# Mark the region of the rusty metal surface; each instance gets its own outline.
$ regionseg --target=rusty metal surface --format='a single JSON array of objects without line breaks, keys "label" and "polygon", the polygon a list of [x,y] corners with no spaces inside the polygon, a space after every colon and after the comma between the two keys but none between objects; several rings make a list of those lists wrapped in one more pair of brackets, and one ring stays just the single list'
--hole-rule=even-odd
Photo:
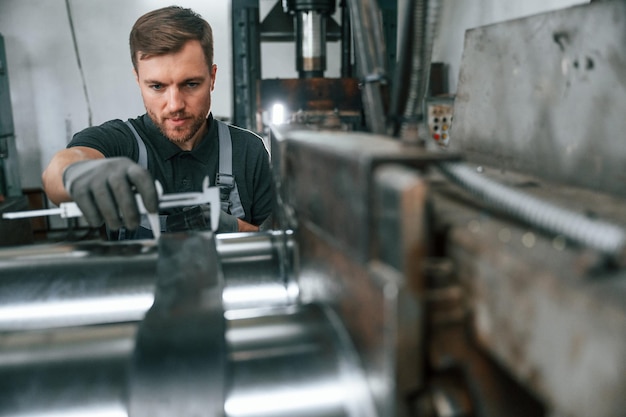
[{"label": "rusty metal surface", "polygon": [[426,178],[417,171],[398,165],[389,164],[378,167],[374,173],[373,191],[375,199],[374,210],[376,241],[376,247],[374,251],[380,260],[403,272],[408,279],[411,287],[416,294],[422,293],[423,289],[422,264],[429,252],[428,244],[428,229],[426,221],[426,199],[429,187]]},{"label": "rusty metal surface", "polygon": [[503,169],[528,173],[564,184],[581,186],[626,196],[626,166],[623,162],[626,156],[623,134],[626,129],[625,109],[626,101],[626,1],[615,0],[592,3],[474,29],[467,31],[455,104],[454,122],[450,147],[465,154],[469,160]]},{"label": "rusty metal surface", "polygon": [[[400,386],[406,388],[408,383],[396,379],[397,368],[400,364],[397,359],[406,355],[414,345],[410,335],[404,332],[413,330],[410,325],[417,324],[419,317],[419,308],[413,298],[405,292],[405,284],[399,272],[379,262],[364,264],[357,261],[330,240],[305,226],[297,232],[304,256],[301,261],[300,289],[303,303],[320,302],[332,308],[342,320],[358,354],[380,416],[402,416],[401,405],[395,402],[396,394],[403,398],[397,390]],[[404,374],[414,376],[421,367],[412,359],[409,363],[403,362]]]},{"label": "rusty metal surface", "polygon": [[284,128],[273,131],[272,160],[279,175],[278,193],[285,223],[293,227],[300,251],[300,295],[302,302],[321,302],[332,307],[344,323],[359,354],[381,415],[390,416],[408,416],[407,399],[423,386],[424,373],[421,358],[424,354],[422,334],[423,313],[423,278],[420,264],[427,252],[427,229],[425,225],[426,181],[416,168],[423,168],[434,159],[451,156],[433,155],[379,136],[330,132],[314,132]]},{"label": "rusty metal surface", "polygon": [[[499,364],[477,344],[472,335],[468,333],[466,323],[459,320],[459,322],[433,326],[427,333],[429,378],[426,395],[416,401],[416,416],[439,416],[444,415],[484,417],[543,417],[547,415],[544,407],[538,399],[528,392],[527,388],[514,379],[508,371]],[[446,413],[445,410],[452,410],[456,414]],[[433,403],[428,408],[428,402]],[[435,412],[428,410],[433,408]]]},{"label": "rusty metal surface", "polygon": [[277,102],[283,103],[291,111],[323,110],[356,111],[361,111],[361,92],[358,85],[358,80],[351,78],[308,78],[306,79],[264,79],[260,81],[260,90],[258,107],[260,111],[270,109],[273,104]]},{"label": "rusty metal surface", "polygon": [[[584,416],[619,416],[626,407],[626,326],[626,275],[623,271],[607,269],[597,254],[568,245],[560,239],[542,235],[526,227],[499,219],[483,208],[467,204],[463,197],[443,186],[434,201],[439,221],[447,231],[446,249],[458,272],[459,279],[467,295],[467,302],[472,321],[472,331],[477,340],[498,363],[546,404],[547,409],[555,415]],[[544,193],[552,193],[552,199],[567,199],[572,206],[582,206],[593,200],[583,192],[577,202],[571,192],[560,195],[557,190],[538,188]]]},{"label": "rusty metal surface", "polygon": [[[372,135],[300,130],[293,126],[276,131],[272,145],[273,163],[279,178],[279,197],[285,223],[294,228],[301,251],[301,289],[304,299],[324,302],[334,307],[348,328],[372,381],[393,381],[403,401],[396,401],[395,415],[403,415],[403,405],[412,401],[413,412],[421,416],[449,415],[486,417],[497,416],[616,415],[625,405],[620,393],[626,389],[626,289],[623,275],[597,253],[574,246],[561,237],[544,235],[485,207],[426,167],[441,160],[436,156]],[[587,189],[544,182],[537,177],[484,167],[479,172],[514,188],[526,190],[531,195],[588,215],[625,225],[624,201],[620,197]],[[385,337],[398,346],[387,359],[383,359]],[[385,298],[385,287],[400,295],[397,299]],[[396,375],[389,375],[389,361],[397,362]],[[399,348],[411,345],[413,355]],[[394,340],[390,326],[398,329]],[[377,391],[381,399],[386,391]]]},{"label": "rusty metal surface", "polygon": [[409,146],[382,136],[363,133],[299,130],[297,126],[285,126],[280,131],[276,129],[272,137],[272,161],[275,173],[279,177],[277,194],[283,209],[298,214],[292,220],[290,227],[298,227],[293,222],[306,222],[332,237],[338,246],[362,262],[372,258],[377,250],[373,238],[375,216],[372,192],[373,170],[383,164],[392,163],[422,170],[432,162],[452,159],[459,156],[452,153],[433,153]]},{"label": "rusty metal surface", "polygon": [[397,320],[398,331],[396,377],[398,393],[406,397],[410,393],[415,392],[424,386],[424,375],[423,362],[414,359],[423,357],[425,352],[424,331],[424,304],[425,282],[423,265],[428,255],[428,231],[426,219],[426,213],[428,185],[425,177],[417,171],[400,165],[389,164],[378,167],[375,171],[372,192],[374,196],[375,240],[375,253],[378,260],[399,272],[403,279],[399,297],[400,302]]},{"label": "rusty metal surface", "polygon": [[266,79],[259,82],[259,98],[257,118],[259,123],[269,123],[275,104],[280,104],[284,106],[285,116],[291,123],[308,126],[313,129],[327,129],[349,131],[363,131],[364,125],[359,85],[356,79],[348,78],[333,79],[327,78],[301,78],[299,79]]}]

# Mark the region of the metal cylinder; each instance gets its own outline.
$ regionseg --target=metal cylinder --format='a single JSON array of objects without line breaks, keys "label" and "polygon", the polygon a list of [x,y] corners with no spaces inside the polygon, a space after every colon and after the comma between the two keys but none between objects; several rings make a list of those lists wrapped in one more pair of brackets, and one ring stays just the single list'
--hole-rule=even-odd
[{"label": "metal cylinder", "polygon": [[335,0],[283,0],[283,10],[287,13],[295,15],[296,44],[296,67],[300,78],[308,78],[323,77],[326,69],[326,24],[327,20],[334,12],[336,8],[336,4]]},{"label": "metal cylinder", "polygon": [[201,417],[220,415],[223,408],[223,374],[213,370],[225,363],[224,321],[222,303],[223,281],[213,234],[172,235],[160,239],[158,261],[156,267],[154,303],[141,321],[132,323],[87,325],[44,330],[0,333],[0,416],[129,416],[190,415]]},{"label": "metal cylinder", "polygon": [[19,332],[0,335],[0,416],[24,417],[41,416],[99,416],[122,417],[127,415],[125,400],[128,382],[128,363],[133,351],[137,323],[122,324],[97,326],[87,326],[31,332]]},{"label": "metal cylinder", "polygon": [[[227,360],[223,367],[228,370],[227,378],[220,378],[214,373],[206,373],[204,384],[210,386],[222,383],[226,393],[223,406],[225,417],[318,417],[322,416],[345,417],[375,417],[376,413],[365,378],[342,326],[333,316],[331,311],[318,305],[311,304],[289,308],[276,309],[271,313],[249,310],[248,316],[226,321]],[[130,390],[133,383],[131,364],[136,353],[136,338],[138,323],[88,326],[32,332],[20,332],[0,336],[0,416],[24,417],[41,416],[80,416],[135,417],[129,408],[129,402],[139,409],[150,407],[145,396],[136,398],[136,390]],[[155,362],[153,373],[161,390],[160,401],[171,395],[181,395],[176,391],[190,382],[158,371],[159,362]],[[186,400],[185,407],[199,409],[208,407],[206,394]],[[182,350],[189,353],[199,347],[192,344]],[[211,354],[209,348],[206,361],[222,355]],[[185,347],[185,340],[178,339],[178,345]],[[180,327],[191,325],[181,320]],[[167,364],[178,363],[171,357]],[[213,311],[215,316],[221,315],[221,311]],[[199,333],[190,329],[188,334]]]},{"label": "metal cylinder", "polygon": [[230,385],[228,389],[224,406],[224,416],[229,417],[318,417],[322,416],[345,417],[374,417],[376,413],[365,378],[343,327],[330,310],[314,303],[258,316],[254,314],[227,322],[226,340],[229,352]]},{"label": "metal cylinder", "polygon": [[[356,353],[342,324],[329,308],[314,304],[285,306],[283,296],[280,303],[269,303],[261,290],[258,294],[260,302],[257,307],[225,311],[222,268],[230,268],[235,288],[246,288],[245,279],[254,275],[253,271],[266,270],[262,275],[277,271],[284,286],[288,261],[296,253],[287,233],[234,235],[213,240],[211,235],[167,235],[159,242],[157,262],[154,242],[80,244],[42,251],[6,254],[0,265],[16,291],[19,271],[27,284],[20,299],[44,301],[45,295],[50,297],[50,307],[40,309],[42,321],[46,311],[58,309],[63,297],[71,294],[71,299],[97,299],[94,294],[128,294],[128,288],[145,288],[152,284],[153,303],[140,319],[123,323],[106,322],[114,313],[100,311],[99,320],[78,324],[80,313],[76,311],[65,318],[66,328],[53,319],[51,328],[41,329],[35,321],[21,323],[26,329],[0,330],[0,416],[90,416],[135,417],[169,415],[248,417],[321,417],[376,417],[376,409]],[[71,272],[58,280],[67,290],[52,292],[46,285],[43,292],[32,292],[50,276],[51,270],[59,275],[65,270]],[[126,286],[111,273],[118,273],[130,283]],[[126,277],[122,271],[134,274]]]},{"label": "metal cylinder", "polygon": [[296,67],[300,78],[308,78],[323,77],[326,69],[326,19],[327,17],[315,11],[299,11],[296,16]]},{"label": "metal cylinder", "polygon": [[[104,242],[98,241],[67,244],[29,246],[0,250],[0,332],[135,321],[140,320],[153,303],[158,248],[153,240],[123,242]],[[250,307],[252,301],[255,306],[282,306],[291,304],[297,299],[298,293],[294,270],[298,266],[291,232],[266,232],[216,235],[216,245],[225,276],[224,305],[226,310]]]},{"label": "metal cylinder", "polygon": [[130,243],[96,242],[50,245],[36,245],[0,251],[0,331],[13,331],[31,329],[42,329],[140,320],[153,302],[154,281],[156,273],[157,247],[153,241],[138,241]]},{"label": "metal cylinder", "polygon": [[216,242],[219,256],[226,283],[223,295],[224,309],[227,311],[252,307],[257,308],[264,306],[287,306],[292,305],[298,300],[299,290],[296,280],[296,272],[298,268],[298,261],[296,244],[291,231],[275,231],[264,233],[246,233],[218,235]]}]

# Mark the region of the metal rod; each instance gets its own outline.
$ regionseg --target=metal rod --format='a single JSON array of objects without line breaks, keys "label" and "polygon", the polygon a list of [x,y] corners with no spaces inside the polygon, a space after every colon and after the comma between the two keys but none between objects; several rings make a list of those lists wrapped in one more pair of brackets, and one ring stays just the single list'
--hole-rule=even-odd
[{"label": "metal rod", "polygon": [[314,304],[310,304],[266,315],[227,321],[226,338],[230,353],[231,385],[228,390],[224,407],[225,417],[297,416],[302,417],[335,416],[340,417],[372,417],[377,415],[364,375],[354,357],[353,347],[341,335],[346,330],[332,322],[330,311]]},{"label": "metal rod", "polygon": [[[104,242],[98,241],[70,244],[38,245],[0,250],[0,332],[134,321],[141,320],[153,302],[158,246],[153,240],[122,242]],[[294,271],[296,254],[291,234],[279,232],[216,234],[216,247],[222,263],[226,285],[223,293],[225,310],[245,308],[251,305],[285,306],[294,303],[298,295]]]},{"label": "metal rod", "polygon": [[355,52],[358,70],[363,81],[363,101],[366,120],[369,130],[373,133],[386,134],[386,118],[383,88],[386,88],[387,80],[382,23],[379,7],[374,0],[348,0],[354,32]]}]

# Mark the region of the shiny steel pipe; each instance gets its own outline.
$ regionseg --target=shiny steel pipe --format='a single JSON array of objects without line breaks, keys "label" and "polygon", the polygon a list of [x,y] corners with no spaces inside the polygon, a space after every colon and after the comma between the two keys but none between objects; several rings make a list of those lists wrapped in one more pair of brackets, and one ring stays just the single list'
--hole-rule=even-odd
[{"label": "shiny steel pipe", "polygon": [[264,306],[289,306],[297,302],[299,295],[299,288],[297,284],[296,275],[298,268],[298,259],[296,243],[292,231],[275,231],[264,233],[243,233],[218,235],[216,243],[226,284],[223,295],[224,308],[226,311],[251,307],[258,308]]},{"label": "shiny steel pipe", "polygon": [[[159,253],[154,280],[154,302],[140,320],[123,323],[102,323],[36,330],[0,332],[0,416],[75,416],[138,417],[164,415],[182,415],[244,417],[314,417],[324,416],[347,417],[377,417],[373,399],[357,355],[343,325],[330,308],[315,304],[252,308],[226,311],[222,303],[224,291],[220,264],[246,264],[246,271],[279,257],[276,252],[294,249],[281,235],[271,233],[266,235],[233,235],[218,242],[209,236],[169,236],[159,242]],[[136,256],[153,252],[154,248],[142,242],[123,248]],[[120,263],[125,263],[120,245],[103,245]],[[109,256],[99,260],[104,265]],[[218,255],[219,244],[223,255]]]},{"label": "shiny steel pipe", "polygon": [[65,416],[126,417],[126,395],[129,377],[128,363],[133,351],[137,322],[112,325],[79,327],[30,332],[19,332],[0,335],[0,416],[22,417]]},{"label": "shiny steel pipe", "polygon": [[251,314],[248,318],[241,317],[227,322],[226,338],[229,354],[230,386],[227,390],[224,408],[224,417],[318,417],[322,416],[345,417],[372,417],[377,415],[369,389],[353,348],[343,326],[329,309],[315,304],[311,304],[286,309],[261,316]]},{"label": "shiny steel pipe", "polygon": [[[225,393],[223,408],[225,417],[317,417],[322,416],[345,417],[373,417],[377,416],[366,380],[343,327],[331,311],[318,305],[309,305],[278,309],[269,314],[248,310],[248,316],[226,321],[226,338],[227,357],[223,359],[229,372],[224,380],[211,373],[205,376],[212,381],[208,385],[223,384]],[[137,322],[111,325],[87,326],[1,335],[0,341],[0,416],[25,417],[61,416],[134,417],[127,403],[134,394],[132,390],[131,362],[136,349]],[[208,396],[202,395],[192,401],[194,408],[202,408]],[[179,386],[171,375],[161,375],[166,386]],[[174,395],[165,390],[161,395]],[[189,382],[179,381],[182,386]]]},{"label": "shiny steel pipe", "polygon": [[295,31],[296,39],[296,68],[300,78],[312,78],[323,77],[326,66],[327,21],[334,12],[336,7],[335,0],[284,0],[282,3],[284,11],[294,16]]},{"label": "shiny steel pipe", "polygon": [[[154,240],[123,242],[102,242],[98,241],[66,244],[28,246],[0,250],[0,332],[135,321],[141,320],[153,302],[158,248]],[[298,292],[294,271],[297,266],[297,256],[291,232],[266,232],[216,235],[216,246],[225,276],[224,305],[226,310],[259,306],[282,306],[291,304],[297,300]]]},{"label": "shiny steel pipe", "polygon": [[326,67],[326,16],[310,9],[309,11],[299,11],[296,18],[297,46],[296,56],[297,60],[296,66],[300,78],[306,78],[323,77]]},{"label": "shiny steel pipe", "polygon": [[0,332],[31,329],[42,329],[140,320],[148,309],[152,305],[158,248],[152,240],[131,242],[88,242],[69,244],[27,246],[0,251]]}]

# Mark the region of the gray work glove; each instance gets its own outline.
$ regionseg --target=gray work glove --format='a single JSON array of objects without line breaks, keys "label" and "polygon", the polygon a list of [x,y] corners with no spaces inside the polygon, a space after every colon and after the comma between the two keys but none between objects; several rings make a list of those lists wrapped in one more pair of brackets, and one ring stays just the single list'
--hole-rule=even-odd
[{"label": "gray work glove", "polygon": [[239,230],[238,222],[236,217],[221,210],[219,220],[217,233],[227,233],[238,232]]},{"label": "gray work glove", "polygon": [[[170,232],[175,232],[193,230],[211,230],[210,205],[206,204],[201,205],[185,208],[179,213],[169,215],[167,218],[166,229]],[[218,228],[216,233],[223,233],[238,232],[238,223],[236,217],[221,210],[219,219]]]},{"label": "gray work glove", "polygon": [[140,223],[140,215],[135,198],[135,193],[140,194],[147,211],[153,213],[158,211],[158,194],[152,177],[148,171],[127,157],[114,157],[116,158],[96,159],[77,162],[68,166],[63,173],[63,183],[67,191],[80,209],[89,225],[93,227],[100,227],[104,221],[111,229],[116,230],[123,226],[132,230],[137,228]]}]

